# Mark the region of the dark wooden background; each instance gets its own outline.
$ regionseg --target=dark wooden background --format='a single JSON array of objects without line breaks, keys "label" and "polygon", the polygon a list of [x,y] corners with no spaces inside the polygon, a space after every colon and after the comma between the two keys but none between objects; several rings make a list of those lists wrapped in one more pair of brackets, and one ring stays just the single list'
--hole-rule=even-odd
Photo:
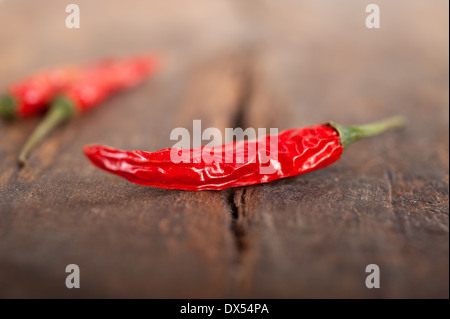
[{"label": "dark wooden background", "polygon": [[[358,298],[449,297],[449,188],[448,1],[374,1],[381,7],[381,29],[365,28],[365,2],[357,1],[182,1],[75,1],[81,8],[81,29],[66,29],[65,1],[4,1],[0,1],[0,87],[45,67],[82,62],[109,55],[124,55],[154,50],[164,57],[165,67],[159,75],[133,91],[116,96],[97,109],[56,130],[31,155],[29,164],[19,171],[15,160],[20,148],[40,119],[13,123],[0,122],[0,297],[35,297],[264,298],[342,297]],[[155,150],[173,145],[169,138],[172,129],[181,126],[191,129],[193,119],[201,119],[203,127],[298,127],[332,120],[344,124],[360,124],[400,113],[408,118],[408,127],[353,145],[335,165],[306,175],[267,184],[222,191],[189,192],[142,187],[94,168],[81,153],[84,144],[100,143],[123,149]],[[65,265],[77,263],[81,270],[81,289],[65,288]],[[365,266],[374,263],[381,269],[381,289],[365,288]]]}]

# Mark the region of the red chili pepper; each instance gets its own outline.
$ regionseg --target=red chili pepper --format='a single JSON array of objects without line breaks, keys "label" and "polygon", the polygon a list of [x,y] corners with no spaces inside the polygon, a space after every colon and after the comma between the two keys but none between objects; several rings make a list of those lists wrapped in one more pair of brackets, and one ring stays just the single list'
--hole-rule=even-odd
[{"label": "red chili pepper", "polygon": [[23,165],[30,150],[49,132],[55,127],[61,123],[83,113],[99,104],[116,92],[135,86],[143,81],[150,75],[155,72],[158,66],[158,59],[154,56],[141,56],[132,58],[107,61],[93,66],[84,72],[82,76],[73,83],[67,86],[54,100],[46,116],[30,137],[24,146],[19,156],[19,164]]},{"label": "red chili pepper", "polygon": [[0,98],[0,116],[7,118],[17,118],[29,117],[37,114],[46,109],[48,105],[58,92],[59,92],[70,83],[80,76],[80,69],[73,67],[68,67],[64,68],[59,68],[40,72],[34,76],[22,80],[13,84],[7,89],[7,93]]},{"label": "red chili pepper", "polygon": [[[203,147],[189,150],[190,160],[187,164],[182,162],[175,164],[171,159],[171,154],[173,150],[169,148],[154,152],[134,151],[129,152],[98,145],[86,146],[84,152],[91,162],[100,168],[123,177],[132,182],[147,186],[194,191],[201,190],[220,190],[232,187],[244,186],[268,182],[282,178],[295,176],[325,167],[339,159],[344,149],[357,140],[377,134],[391,127],[402,126],[404,121],[399,116],[379,122],[360,126],[344,126],[333,123],[322,124],[310,127],[286,130],[278,135],[276,141],[278,149],[275,154],[268,154],[272,143],[270,135],[265,136],[252,141],[240,141],[220,146],[220,151],[215,161],[205,162],[203,154],[211,152],[212,148]],[[224,160],[231,151],[234,158],[243,154],[247,160],[243,163],[228,163]],[[261,172],[260,168],[265,165],[262,160],[267,155],[269,160],[267,165],[271,168],[271,173]],[[256,146],[257,152],[249,152],[251,142],[252,147]]]}]

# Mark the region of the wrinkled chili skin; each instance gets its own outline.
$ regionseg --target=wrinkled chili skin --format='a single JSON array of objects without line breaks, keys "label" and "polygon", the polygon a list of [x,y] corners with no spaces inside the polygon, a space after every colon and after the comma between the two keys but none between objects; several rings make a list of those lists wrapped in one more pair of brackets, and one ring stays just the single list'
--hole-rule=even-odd
[{"label": "wrinkled chili skin", "polygon": [[77,112],[82,113],[99,104],[116,92],[130,88],[142,82],[158,67],[156,58],[151,56],[143,56],[109,62],[106,67],[102,66],[94,67],[89,70],[82,79],[73,83],[61,92],[61,96],[71,101]]},{"label": "wrinkled chili skin", "polygon": [[[304,128],[291,129],[280,133],[274,141],[278,146],[277,154],[270,153],[270,135],[264,136],[255,141],[257,146],[262,142],[264,146],[261,150],[257,147],[253,157],[248,158],[250,141],[240,141],[219,146],[219,150],[214,154],[219,160],[207,164],[201,156],[202,152],[208,151],[212,148],[203,147],[189,150],[192,160],[188,163],[181,162],[175,165],[170,156],[171,148],[163,149],[155,152],[133,151],[129,152],[98,145],[86,146],[83,151],[95,166],[125,178],[131,182],[146,186],[193,191],[204,190],[220,190],[232,187],[237,187],[269,182],[277,179],[295,176],[325,167],[339,159],[343,151],[338,132],[333,127],[323,124]],[[232,150],[234,156],[243,154],[247,160],[243,163],[226,163],[223,156]],[[260,172],[260,166],[266,167],[272,165],[273,173],[269,174]],[[267,150],[270,161],[261,163],[262,153]]]},{"label": "wrinkled chili skin", "polygon": [[130,58],[120,59],[110,58],[80,66],[74,67],[59,68],[43,71],[33,76],[22,80],[10,86],[4,96],[12,100],[14,117],[23,118],[34,116],[46,110],[54,98],[61,94],[72,101],[78,112],[83,112],[100,103],[112,94],[117,91],[133,87],[143,81],[157,66],[157,59],[152,56],[139,56]]},{"label": "wrinkled chili skin", "polygon": [[79,76],[79,70],[73,67],[68,67],[66,68],[59,68],[41,72],[33,76],[17,82],[11,85],[7,90],[7,95],[13,99],[15,103],[15,107],[14,112],[16,117],[30,117],[38,114],[45,110],[53,98],[65,87]]},{"label": "wrinkled chili skin", "polygon": [[[118,91],[124,90],[138,85],[155,72],[159,66],[159,59],[153,54],[149,55],[136,56],[122,59],[109,59],[87,66],[84,70],[81,76],[69,84],[53,99],[50,108],[45,117],[26,142],[19,153],[18,160],[19,166],[23,166],[30,151],[52,130],[58,125],[75,117],[98,105]],[[9,115],[11,110],[11,100],[7,98],[2,103],[0,100],[0,114]]]}]

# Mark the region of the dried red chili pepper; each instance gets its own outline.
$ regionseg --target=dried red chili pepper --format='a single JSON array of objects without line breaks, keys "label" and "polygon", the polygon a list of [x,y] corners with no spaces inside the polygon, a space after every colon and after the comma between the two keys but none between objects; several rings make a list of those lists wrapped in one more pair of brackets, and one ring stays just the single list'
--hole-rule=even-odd
[{"label": "dried red chili pepper", "polygon": [[114,93],[134,86],[140,83],[150,75],[155,72],[158,66],[158,61],[156,57],[147,55],[123,59],[111,60],[94,65],[85,71],[82,76],[65,88],[54,100],[46,116],[30,137],[22,149],[19,156],[19,165],[23,165],[30,150],[49,132],[59,124],[87,111],[99,104]]},{"label": "dried red chili pepper", "polygon": [[13,84],[7,89],[7,93],[0,98],[0,116],[10,119],[17,118],[29,117],[40,113],[46,109],[53,98],[59,92],[66,86],[80,76],[81,69],[74,67],[67,67],[48,70],[40,72],[34,76],[21,80]]},{"label": "dried red chili pepper", "polygon": [[[380,122],[359,126],[344,126],[333,123],[322,124],[305,128],[290,129],[279,134],[276,141],[278,149],[277,154],[267,154],[266,150],[270,147],[271,140],[269,135],[259,138],[255,141],[240,141],[221,146],[219,160],[211,163],[206,163],[201,155],[206,147],[190,150],[191,161],[187,163],[181,162],[175,165],[171,158],[171,148],[153,152],[135,151],[127,152],[99,145],[85,146],[84,152],[91,162],[100,168],[123,177],[132,182],[147,186],[194,191],[201,190],[220,190],[228,188],[269,182],[277,179],[295,176],[325,167],[339,159],[344,149],[357,140],[378,134],[389,128],[403,126],[403,118],[395,117]],[[261,143],[266,147],[260,150],[259,146],[253,156],[244,156],[248,159],[243,163],[227,163],[223,159],[231,150],[233,157],[244,154],[249,155],[249,142]],[[269,155],[269,164],[273,170],[273,174],[261,173],[262,157]]]}]

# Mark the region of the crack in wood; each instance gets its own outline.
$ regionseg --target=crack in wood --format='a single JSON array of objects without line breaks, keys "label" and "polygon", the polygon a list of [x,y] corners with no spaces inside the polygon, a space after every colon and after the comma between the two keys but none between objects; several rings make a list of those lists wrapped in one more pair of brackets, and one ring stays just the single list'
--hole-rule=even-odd
[{"label": "crack in wood", "polygon": [[387,179],[388,197],[389,205],[392,210],[393,210],[393,206],[392,189],[392,179],[393,181],[392,173],[389,167],[386,167],[384,170],[386,181]]},{"label": "crack in wood", "polygon": [[[238,259],[241,260],[248,247],[246,238],[247,236],[247,230],[243,223],[241,222],[245,211],[245,198],[246,188],[240,188],[238,189],[232,188],[228,191],[227,198],[231,212],[231,223],[230,228],[234,238],[238,254]],[[253,88],[252,69],[249,63],[246,63],[242,74],[241,87],[242,85],[241,95],[239,98],[237,105],[237,109],[232,122],[233,128],[240,128],[244,129],[248,124],[246,120],[246,112],[249,108],[252,98],[253,93],[252,86]],[[237,139],[235,135],[233,139]]]},{"label": "crack in wood", "polygon": [[230,189],[227,195],[227,198],[231,212],[231,223],[230,228],[233,235],[238,253],[238,257],[240,260],[248,247],[246,238],[247,236],[247,232],[246,228],[241,221],[244,215],[245,209],[245,197],[246,189],[244,188],[237,191],[234,189]]},{"label": "crack in wood", "polygon": [[248,124],[246,120],[246,111],[249,107],[250,102],[252,97],[252,78],[250,70],[247,67],[242,74],[243,78],[241,84],[242,88],[241,95],[239,99],[236,112],[232,121],[233,128],[240,128],[244,129]]}]

